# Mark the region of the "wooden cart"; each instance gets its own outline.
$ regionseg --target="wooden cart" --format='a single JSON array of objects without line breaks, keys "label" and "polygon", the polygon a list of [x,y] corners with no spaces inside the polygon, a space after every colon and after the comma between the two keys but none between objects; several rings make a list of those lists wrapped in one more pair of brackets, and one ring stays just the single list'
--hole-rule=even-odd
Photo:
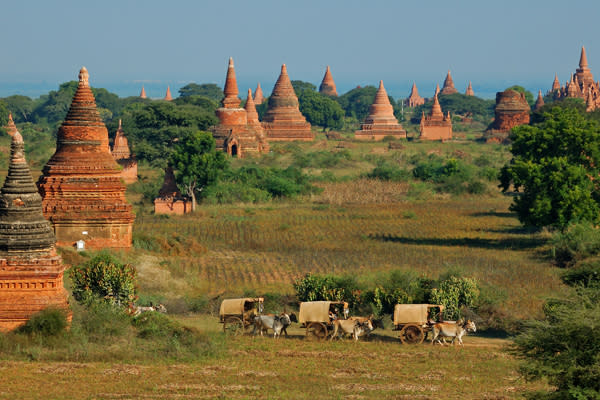
[{"label": "wooden cart", "polygon": [[301,302],[300,306],[298,322],[306,329],[306,336],[311,336],[323,341],[329,335],[333,328],[333,321],[337,318],[346,319],[348,316],[348,303],[340,301],[312,301],[310,302]]},{"label": "wooden cart", "polygon": [[419,344],[423,342],[435,321],[442,321],[442,317],[444,305],[418,304],[396,304],[394,311],[393,318],[394,330],[400,330],[399,337],[403,344]]},{"label": "wooden cart", "polygon": [[223,323],[223,329],[226,334],[235,335],[240,335],[244,333],[248,333],[254,326],[254,317],[263,313],[263,304],[264,300],[261,296],[257,298],[250,298],[228,299],[223,300],[220,307],[220,322]]}]

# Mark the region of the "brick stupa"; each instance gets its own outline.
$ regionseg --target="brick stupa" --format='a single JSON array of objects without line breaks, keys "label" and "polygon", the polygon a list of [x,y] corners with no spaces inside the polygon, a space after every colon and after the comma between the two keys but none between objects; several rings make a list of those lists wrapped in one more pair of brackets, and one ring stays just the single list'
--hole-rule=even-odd
[{"label": "brick stupa", "polygon": [[12,113],[9,113],[7,125],[4,127],[6,131],[11,137],[17,132],[17,128],[14,122],[12,115]]},{"label": "brick stupa", "polygon": [[419,95],[417,87],[415,83],[413,82],[410,95],[409,96],[406,101],[406,106],[410,107],[411,108],[422,105],[425,103],[425,99],[423,98]]},{"label": "brick stupa", "polygon": [[551,91],[555,99],[566,98],[564,97],[579,98],[585,101],[587,106],[587,111],[592,111],[600,108],[600,83],[594,81],[594,78],[588,63],[585,47],[582,46],[579,63],[579,66],[564,87],[558,83],[558,78],[555,74],[555,79],[553,83]]},{"label": "brick stupa", "polygon": [[143,99],[146,99],[147,97],[146,92],[144,87],[143,85],[139,96],[139,97]]},{"label": "brick stupa", "polygon": [[471,81],[469,81],[469,83],[465,93],[466,96],[475,96]]},{"label": "brick stupa", "polygon": [[314,140],[314,135],[311,131],[311,126],[300,112],[298,100],[288,75],[286,66],[284,63],[281,68],[281,72],[268,101],[268,109],[263,118],[263,126],[266,132],[268,141],[310,141]]},{"label": "brick stupa", "polygon": [[109,248],[130,248],[132,241],[132,226],[134,218],[131,206],[125,198],[125,186],[121,179],[121,172],[119,166],[110,153],[107,129],[101,119],[88,81],[89,75],[84,66],[79,73],[79,83],[66,118],[58,130],[56,151],[44,168],[38,183],[39,190],[43,200],[43,213],[53,224],[58,246],[72,246],[79,240],[84,240],[87,247],[94,249]]},{"label": "brick stupa", "polygon": [[[221,102],[221,106],[216,111],[216,115],[219,119],[220,123],[216,126],[210,128],[216,142],[216,146],[232,156],[243,157],[248,154],[262,152],[269,148],[264,146],[265,136],[262,126],[257,130],[256,121],[249,124],[247,110],[240,107],[241,100],[238,97],[238,88],[233,60],[231,57],[229,61],[224,90],[224,97]],[[249,99],[251,104],[247,104],[253,114],[252,117],[258,119],[258,115],[250,93]]]},{"label": "brick stupa", "polygon": [[432,108],[428,116],[423,112],[420,124],[420,140],[441,140],[443,141],[452,139],[452,124],[449,111],[445,116],[443,113],[438,100],[438,92],[437,88],[434,95]]},{"label": "brick stupa", "polygon": [[170,86],[168,86],[166,92],[164,99],[164,100],[168,101],[172,101],[173,100],[170,89]]},{"label": "brick stupa", "polygon": [[505,92],[497,92],[496,97],[495,118],[490,128],[485,133],[486,142],[505,142],[508,138],[510,130],[514,127],[530,123],[530,107],[525,98],[524,94],[508,88]]},{"label": "brick stupa", "polygon": [[112,152],[113,157],[122,168],[121,175],[125,183],[130,184],[137,181],[137,161],[134,155],[132,155],[129,148],[128,141],[122,128],[122,122],[120,118],[113,145]]},{"label": "brick stupa", "polygon": [[319,88],[319,93],[329,96],[333,96],[337,97],[338,95],[335,83],[332,76],[329,65],[327,66],[325,74]]},{"label": "brick stupa", "polygon": [[378,90],[373,103],[369,109],[369,114],[361,125],[361,129],[355,132],[355,138],[362,140],[381,140],[388,135],[395,138],[406,138],[406,132],[402,127],[394,115],[393,107],[390,102],[382,81],[380,81]]},{"label": "brick stupa", "polygon": [[259,119],[258,113],[253,99],[251,89],[248,89],[247,98],[245,108],[247,115],[247,128],[250,134],[252,134],[256,139],[258,143],[258,151],[262,153],[268,153],[270,148],[269,144],[266,138],[266,133]]},{"label": "brick stupa", "polygon": [[534,110],[537,111],[543,107],[544,105],[544,101],[542,96],[542,92],[543,91],[539,90],[535,105],[534,106]]},{"label": "brick stupa", "polygon": [[0,331],[9,331],[25,323],[34,314],[48,307],[63,309],[71,320],[66,290],[63,285],[63,275],[65,267],[56,251],[55,244],[56,240],[50,222],[45,219],[42,210],[42,200],[35,185],[24,155],[24,142],[20,133],[16,130],[12,136],[11,151],[8,173],[0,193]]},{"label": "brick stupa", "polygon": [[444,82],[443,87],[441,91],[441,94],[446,95],[458,93],[457,89],[454,86],[453,80],[451,76],[450,70],[448,70],[448,72]]},{"label": "brick stupa", "polygon": [[172,167],[168,166],[165,170],[164,180],[158,196],[154,201],[154,210],[155,214],[181,215],[192,212],[192,205],[191,201],[187,196],[183,196],[179,190],[176,183],[174,173]]},{"label": "brick stupa", "polygon": [[264,97],[262,89],[260,83],[258,83],[255,91],[253,100],[255,105],[261,105],[264,101]]}]

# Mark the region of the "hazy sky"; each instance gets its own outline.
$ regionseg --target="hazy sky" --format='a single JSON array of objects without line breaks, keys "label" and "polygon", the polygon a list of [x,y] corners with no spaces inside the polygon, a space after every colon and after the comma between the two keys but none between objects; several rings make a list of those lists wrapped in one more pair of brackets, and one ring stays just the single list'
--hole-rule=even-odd
[{"label": "hazy sky", "polygon": [[[291,78],[320,84],[326,65],[330,65],[340,93],[359,85],[376,85],[381,78],[391,95],[404,98],[415,80],[422,94],[429,96],[450,68],[458,91],[463,92],[471,79],[476,92],[489,94],[513,84],[521,84],[533,90],[548,90],[556,72],[563,83],[577,66],[581,46],[585,44],[591,69],[600,79],[599,0],[566,1],[550,0],[429,0],[425,1],[329,0],[204,1],[198,0],[104,0],[100,1],[44,0],[16,0],[2,3],[1,35],[3,39],[3,55],[0,59],[0,97],[28,86],[42,84],[55,88],[62,82],[75,79],[82,64],[89,68],[91,85],[106,88],[122,95],[137,95],[143,81],[147,88],[177,88],[189,82],[223,84],[229,56],[234,58],[240,91],[255,87],[258,80],[267,94],[271,91],[282,63],[286,63]],[[163,97],[164,89],[159,93],[148,93],[152,97]]]}]

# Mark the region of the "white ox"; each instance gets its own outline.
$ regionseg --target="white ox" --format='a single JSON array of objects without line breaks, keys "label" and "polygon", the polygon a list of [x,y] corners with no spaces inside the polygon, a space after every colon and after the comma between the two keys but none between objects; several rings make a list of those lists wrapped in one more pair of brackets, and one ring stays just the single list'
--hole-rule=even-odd
[{"label": "white ox", "polygon": [[365,318],[357,319],[359,318],[344,320],[336,320],[333,322],[334,330],[330,339],[331,340],[340,335],[346,334],[350,334],[357,342],[359,337],[370,333],[374,329],[370,316],[369,318]]},{"label": "white ox", "polygon": [[163,304],[159,304],[155,306],[151,304],[150,306],[138,306],[136,305],[130,306],[129,312],[132,316],[136,317],[145,312],[154,312],[154,311],[166,314],[167,313],[167,309],[166,308]]},{"label": "white ox", "polygon": [[257,329],[260,332],[261,336],[268,331],[268,329],[273,330],[273,337],[276,338],[280,336],[282,331],[287,335],[287,327],[291,325],[291,322],[297,322],[295,314],[289,315],[285,312],[279,315],[261,315],[255,316],[254,321],[254,325],[253,334],[256,334]]},{"label": "white ox", "polygon": [[438,342],[441,346],[447,342],[442,343],[441,339],[447,338],[452,338],[452,344],[454,344],[454,340],[458,339],[458,344],[463,345],[462,338],[465,335],[469,332],[476,332],[476,327],[474,322],[470,320],[465,321],[460,320],[455,323],[443,322],[434,324],[432,330],[433,335],[432,340],[432,345]]}]

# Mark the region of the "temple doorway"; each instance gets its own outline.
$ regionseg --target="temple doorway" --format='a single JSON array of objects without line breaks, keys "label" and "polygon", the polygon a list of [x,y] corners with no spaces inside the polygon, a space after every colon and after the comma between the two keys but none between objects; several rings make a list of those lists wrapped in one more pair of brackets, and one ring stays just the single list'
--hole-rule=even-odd
[{"label": "temple doorway", "polygon": [[238,155],[238,148],[237,144],[233,144],[231,147],[231,156],[233,157],[237,157]]}]

